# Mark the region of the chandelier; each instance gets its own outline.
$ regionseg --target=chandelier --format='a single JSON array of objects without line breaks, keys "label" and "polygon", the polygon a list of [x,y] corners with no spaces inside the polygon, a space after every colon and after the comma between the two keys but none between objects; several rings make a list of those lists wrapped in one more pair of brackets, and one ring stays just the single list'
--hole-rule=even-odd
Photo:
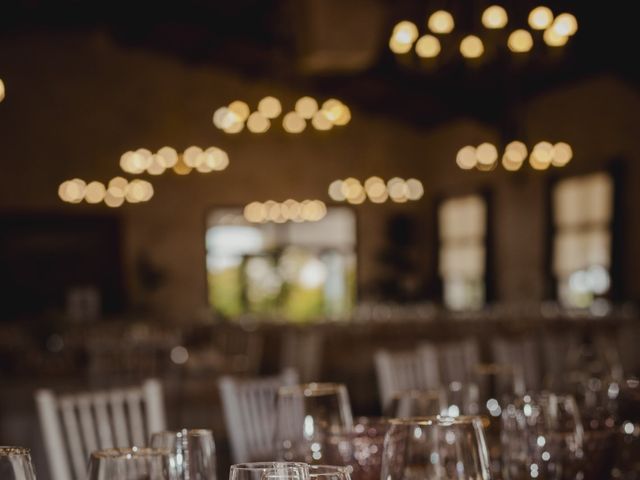
[{"label": "chandelier", "polygon": [[114,177],[106,185],[98,181],[92,181],[88,183],[81,179],[76,178],[62,182],[58,189],[58,195],[61,200],[67,203],[77,204],[83,201],[90,204],[98,204],[103,202],[108,206],[113,208],[120,207],[125,201],[129,203],[141,203],[149,201],[154,196],[154,189],[150,182],[145,180],[137,179],[129,181],[122,177]]},{"label": "chandelier", "polygon": [[278,202],[271,200],[264,202],[252,202],[245,206],[243,212],[245,219],[252,223],[266,223],[270,222],[279,223],[293,222],[297,223],[306,222],[314,222],[322,220],[326,215],[327,211],[325,203],[320,200],[309,200],[297,201],[292,199],[288,199],[283,202]]},{"label": "chandelier", "polygon": [[385,202],[389,199],[396,203],[404,203],[411,201],[419,200],[424,194],[424,189],[422,184],[419,180],[412,178],[405,180],[398,177],[395,177],[386,182],[381,177],[373,176],[365,180],[363,184],[357,179],[351,177],[343,180],[339,179],[332,182],[329,187],[328,194],[332,200],[340,202],[346,201],[351,204],[363,204],[368,198],[370,202],[379,204]]},{"label": "chandelier", "polygon": [[303,133],[309,122],[314,129],[321,131],[331,130],[335,126],[345,126],[351,119],[351,113],[349,108],[339,100],[332,98],[327,100],[320,106],[314,98],[307,96],[301,97],[296,101],[293,109],[282,115],[283,109],[280,100],[272,96],[266,96],[259,101],[256,110],[252,112],[248,104],[240,100],[233,101],[229,105],[218,108],[213,115],[213,124],[219,129],[229,134],[238,134],[246,127],[248,131],[258,134],[264,133],[270,129],[278,117],[282,116],[281,124],[285,132],[295,134]]},{"label": "chandelier", "polygon": [[487,142],[481,144],[476,147],[469,145],[462,147],[456,155],[456,163],[458,167],[464,170],[476,169],[482,171],[492,171],[500,163],[505,170],[513,172],[519,170],[524,164],[528,156],[528,164],[535,170],[546,170],[551,167],[565,167],[573,157],[573,151],[570,145],[564,142],[551,143],[547,141],[542,141],[535,144],[530,153],[525,143],[516,140],[509,143],[505,146],[504,151],[500,157],[498,149],[494,144]]},{"label": "chandelier", "polygon": [[[561,13],[554,17],[552,10],[545,6],[537,6],[530,11],[526,20],[527,28],[516,28],[507,32],[506,29],[511,19],[505,8],[497,4],[486,7],[479,20],[482,27],[474,29],[477,34],[463,33],[458,45],[459,51],[463,58],[471,59],[480,58],[485,52],[485,43],[497,41],[513,53],[525,53],[531,51],[535,43],[541,40],[549,47],[560,47],[565,45],[578,29],[578,23],[576,17],[570,13]],[[389,49],[397,55],[403,55],[415,50],[416,55],[423,59],[434,59],[441,53],[444,43],[459,41],[451,35],[456,25],[456,21],[451,13],[445,10],[438,10],[430,14],[426,22],[427,30],[421,37],[415,22],[404,20],[396,24],[389,39]],[[500,40],[494,40],[495,35],[491,32],[505,30],[505,36]],[[474,19],[474,24],[479,19]]]},{"label": "chandelier", "polygon": [[165,146],[158,150],[155,154],[144,148],[125,152],[120,159],[120,166],[123,171],[132,174],[138,174],[147,173],[151,175],[160,175],[170,169],[178,175],[186,175],[195,170],[202,174],[226,169],[229,164],[229,159],[227,153],[218,147],[211,147],[204,149],[197,146],[189,146],[182,154],[178,154],[174,148]]}]

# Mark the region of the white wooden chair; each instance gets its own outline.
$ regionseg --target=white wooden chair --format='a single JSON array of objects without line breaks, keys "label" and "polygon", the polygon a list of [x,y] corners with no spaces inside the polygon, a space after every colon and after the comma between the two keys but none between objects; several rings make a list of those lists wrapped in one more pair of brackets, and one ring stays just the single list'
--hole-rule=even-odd
[{"label": "white wooden chair", "polygon": [[52,390],[37,390],[35,397],[51,474],[51,480],[83,480],[86,476],[87,462],[91,452],[100,449],[118,447],[145,446],[151,433],[166,430],[166,425],[162,386],[157,379],[148,379],[141,386],[111,390],[62,395],[58,396]]},{"label": "white wooden chair", "polygon": [[440,354],[441,376],[444,385],[448,386],[453,382],[460,382],[465,384],[473,380],[472,373],[476,365],[480,363],[480,357],[478,343],[474,338],[469,338],[464,340],[447,343],[440,346],[439,350]]},{"label": "white wooden chair", "polygon": [[276,422],[276,401],[278,389],[282,386],[298,384],[298,373],[293,369],[287,369],[277,376],[245,379],[228,376],[221,377],[218,382],[224,413],[226,427],[230,442],[233,463],[243,463],[251,461],[273,460],[274,439]]},{"label": "white wooden chair", "polygon": [[430,344],[423,344],[418,349],[410,351],[393,352],[382,350],[376,351],[374,359],[380,398],[383,409],[387,407],[393,396],[399,392],[409,390],[427,390],[436,389],[440,386],[439,367],[437,353],[434,346]]},{"label": "white wooden chair", "polygon": [[527,391],[540,391],[542,388],[542,379],[540,355],[537,339],[533,338],[496,338],[491,341],[492,358],[495,363],[513,366],[514,374],[514,385],[516,393],[523,394]]}]

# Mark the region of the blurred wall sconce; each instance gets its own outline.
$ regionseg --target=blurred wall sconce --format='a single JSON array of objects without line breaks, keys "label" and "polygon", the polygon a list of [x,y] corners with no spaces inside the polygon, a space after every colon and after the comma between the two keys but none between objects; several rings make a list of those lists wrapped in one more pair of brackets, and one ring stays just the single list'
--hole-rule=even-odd
[{"label": "blurred wall sconce", "polygon": [[495,169],[500,162],[506,171],[517,171],[521,169],[528,157],[529,165],[535,170],[546,170],[551,167],[564,167],[573,159],[573,151],[571,146],[564,142],[551,143],[547,141],[542,141],[535,144],[529,153],[527,146],[523,142],[515,140],[507,144],[501,157],[497,148],[493,143],[485,142],[476,147],[469,145],[462,147],[456,155],[456,163],[458,167],[464,170],[476,169],[482,171],[490,171]]}]

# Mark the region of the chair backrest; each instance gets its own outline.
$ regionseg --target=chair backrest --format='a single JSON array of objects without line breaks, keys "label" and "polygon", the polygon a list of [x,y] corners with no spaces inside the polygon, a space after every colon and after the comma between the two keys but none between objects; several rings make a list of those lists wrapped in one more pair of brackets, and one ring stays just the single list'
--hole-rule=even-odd
[{"label": "chair backrest", "polygon": [[87,462],[91,452],[100,449],[118,447],[145,446],[151,433],[166,429],[162,384],[156,379],[148,379],[141,386],[103,391],[77,393],[57,396],[52,390],[38,390],[35,395],[36,403],[43,434],[52,480],[83,480],[86,476]]},{"label": "chair backrest", "polygon": [[536,338],[497,338],[491,341],[492,358],[495,363],[509,365],[513,368],[515,379],[515,389],[516,393],[522,394],[526,391],[538,391],[542,389],[542,382],[541,365],[538,341]]},{"label": "chair backrest", "polygon": [[376,351],[374,359],[382,408],[386,408],[393,397],[396,393],[407,390],[425,390],[438,388],[440,383],[439,379],[437,354],[432,345],[424,344],[416,350],[409,351],[393,352],[382,350]]},{"label": "chair backrest", "polygon": [[298,373],[292,369],[287,369],[277,376],[245,379],[228,376],[221,377],[218,382],[224,413],[226,427],[230,442],[232,457],[234,463],[273,459],[274,440],[276,421],[276,401],[278,389],[282,386],[289,385],[294,385],[298,383]]}]

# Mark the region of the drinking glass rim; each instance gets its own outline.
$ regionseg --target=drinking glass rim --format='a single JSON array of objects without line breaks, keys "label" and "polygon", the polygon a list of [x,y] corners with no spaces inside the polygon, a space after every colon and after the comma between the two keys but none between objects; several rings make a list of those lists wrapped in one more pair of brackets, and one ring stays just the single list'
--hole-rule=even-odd
[{"label": "drinking glass rim", "polygon": [[31,452],[29,448],[17,446],[6,446],[0,445],[0,456],[6,457],[11,456],[19,456],[30,455]]},{"label": "drinking glass rim", "polygon": [[133,458],[156,457],[170,454],[171,453],[170,449],[164,448],[136,447],[131,447],[129,448],[113,448],[98,450],[91,453],[91,458],[102,459]]},{"label": "drinking glass rim", "polygon": [[281,467],[301,467],[308,470],[309,465],[303,462],[283,462],[274,461],[270,462],[248,462],[235,464],[231,465],[230,470],[257,471],[265,470],[270,469]]},{"label": "drinking glass rim", "polygon": [[[334,475],[337,473],[344,473],[350,475],[353,471],[353,467],[349,466],[327,465],[308,465],[309,475],[318,477],[321,476],[327,476]],[[322,470],[325,469],[327,470],[319,472],[319,470]]]},{"label": "drinking glass rim", "polygon": [[319,382],[313,382],[309,383],[279,387],[278,394],[283,395],[301,394],[306,397],[312,397],[319,396],[346,391],[346,387],[343,383]]},{"label": "drinking glass rim", "polygon": [[448,416],[437,415],[435,416],[424,416],[401,418],[392,418],[388,420],[391,425],[410,426],[410,425],[427,426],[442,426],[444,427],[452,425],[472,425],[478,423],[482,426],[482,417],[473,415],[463,415],[454,417]]}]

